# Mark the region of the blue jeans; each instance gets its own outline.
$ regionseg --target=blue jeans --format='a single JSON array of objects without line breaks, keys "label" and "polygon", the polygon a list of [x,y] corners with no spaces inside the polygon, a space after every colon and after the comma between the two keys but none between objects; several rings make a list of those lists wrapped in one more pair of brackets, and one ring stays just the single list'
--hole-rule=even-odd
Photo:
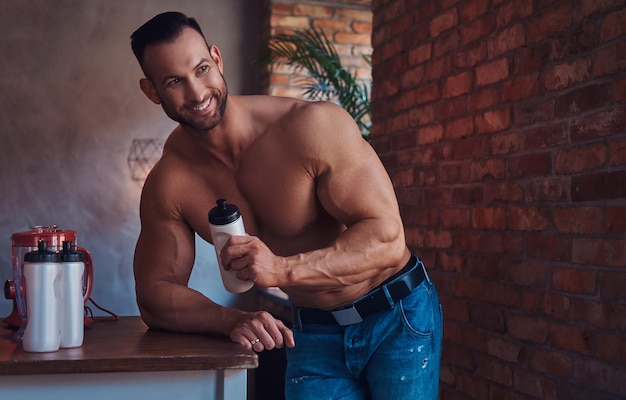
[{"label": "blue jeans", "polygon": [[427,273],[425,280],[406,297],[395,304],[394,308],[367,317],[360,323],[343,327],[336,324],[306,324],[302,330],[294,330],[296,348],[287,349],[286,396],[288,400],[383,400],[405,399],[416,400],[420,399],[437,400],[438,390],[442,335],[442,314],[437,292]]}]

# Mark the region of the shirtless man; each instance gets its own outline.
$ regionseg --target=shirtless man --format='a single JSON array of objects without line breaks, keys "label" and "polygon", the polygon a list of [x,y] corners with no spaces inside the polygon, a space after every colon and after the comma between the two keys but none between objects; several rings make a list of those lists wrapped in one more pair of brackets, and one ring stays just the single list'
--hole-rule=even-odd
[{"label": "shirtless man", "polygon": [[[286,382],[287,398],[300,399],[350,398],[399,399],[436,399],[441,341],[441,313],[436,291],[422,264],[406,247],[402,224],[392,184],[382,164],[349,115],[336,104],[265,96],[229,96],[223,75],[224,67],[220,49],[207,43],[196,21],[178,13],[163,13],[149,21],[132,34],[132,48],[146,77],[140,80],[140,88],[151,101],[160,105],[168,116],[179,123],[165,143],[163,155],[146,179],[140,203],[141,228],[134,259],[137,299],[143,320],[154,329],[226,335],[246,348],[260,351],[287,346],[288,364]],[[288,294],[294,306],[294,331],[266,312],[249,312],[221,306],[187,286],[195,258],[194,233],[211,243],[207,213],[221,197],[239,206],[249,235],[231,237],[220,254],[223,265],[260,288],[279,287]]]}]

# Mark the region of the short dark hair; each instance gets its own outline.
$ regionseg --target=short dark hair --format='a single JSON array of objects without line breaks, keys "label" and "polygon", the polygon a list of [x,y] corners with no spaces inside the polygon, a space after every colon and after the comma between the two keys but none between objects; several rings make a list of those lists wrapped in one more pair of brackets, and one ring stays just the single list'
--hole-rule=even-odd
[{"label": "short dark hair", "polygon": [[201,34],[206,43],[206,39],[199,25],[195,19],[191,18],[180,12],[165,12],[155,16],[140,27],[131,35],[131,47],[133,52],[139,63],[143,67],[143,58],[146,47],[156,44],[167,43],[177,38],[182,32],[185,27],[189,27]]}]

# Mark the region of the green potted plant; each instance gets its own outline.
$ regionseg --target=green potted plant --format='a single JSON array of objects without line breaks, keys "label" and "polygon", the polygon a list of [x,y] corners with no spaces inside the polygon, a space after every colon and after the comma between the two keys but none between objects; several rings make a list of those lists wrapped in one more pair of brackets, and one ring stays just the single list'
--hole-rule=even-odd
[{"label": "green potted plant", "polygon": [[[371,125],[370,93],[368,85],[364,82],[358,80],[356,74],[352,73],[342,66],[341,60],[334,47],[322,30],[313,28],[294,32],[293,34],[280,34],[270,37],[262,42],[258,53],[254,60],[257,64],[266,66],[279,65],[285,65],[295,68],[296,72],[306,71],[308,75],[300,78],[299,86],[304,89],[304,96],[310,100],[328,100],[337,102],[342,107],[354,118],[364,138],[368,141]],[[363,56],[367,63],[371,66],[371,59],[367,56]]]}]

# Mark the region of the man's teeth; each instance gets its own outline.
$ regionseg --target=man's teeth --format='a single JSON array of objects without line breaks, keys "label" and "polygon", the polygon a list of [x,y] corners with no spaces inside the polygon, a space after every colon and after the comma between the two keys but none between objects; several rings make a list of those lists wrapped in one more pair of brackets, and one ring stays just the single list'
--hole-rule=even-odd
[{"label": "man's teeth", "polygon": [[197,107],[194,107],[194,110],[197,111],[202,111],[208,107],[210,103],[210,100],[207,100],[206,102]]}]

